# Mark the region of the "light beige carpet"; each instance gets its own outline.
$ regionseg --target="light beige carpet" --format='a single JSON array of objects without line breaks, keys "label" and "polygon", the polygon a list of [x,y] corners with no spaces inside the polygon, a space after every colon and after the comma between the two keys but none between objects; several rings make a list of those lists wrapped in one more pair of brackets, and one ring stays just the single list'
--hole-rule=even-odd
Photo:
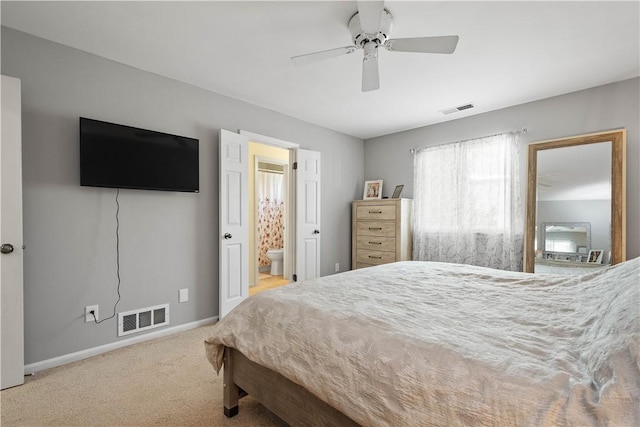
[{"label": "light beige carpet", "polygon": [[203,340],[209,336],[211,325],[138,344],[28,376],[24,385],[0,392],[1,425],[6,427],[35,426],[282,426],[286,425],[250,396],[240,399],[239,414],[230,420],[224,416],[222,402],[222,375],[218,376],[205,357]]}]

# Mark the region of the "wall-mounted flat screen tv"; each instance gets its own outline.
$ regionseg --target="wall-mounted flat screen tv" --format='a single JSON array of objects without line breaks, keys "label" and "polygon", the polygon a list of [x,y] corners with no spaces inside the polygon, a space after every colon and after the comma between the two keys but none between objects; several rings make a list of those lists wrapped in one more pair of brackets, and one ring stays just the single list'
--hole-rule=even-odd
[{"label": "wall-mounted flat screen tv", "polygon": [[191,192],[199,192],[199,141],[195,139],[121,125],[80,117],[80,164],[81,186],[87,186]]}]

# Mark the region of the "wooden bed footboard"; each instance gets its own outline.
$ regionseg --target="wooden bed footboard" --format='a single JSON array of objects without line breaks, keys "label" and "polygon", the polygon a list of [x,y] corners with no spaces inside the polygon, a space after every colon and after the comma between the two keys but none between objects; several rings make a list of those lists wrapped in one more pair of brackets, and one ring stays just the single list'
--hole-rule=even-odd
[{"label": "wooden bed footboard", "polygon": [[238,402],[241,397],[250,394],[272,412],[290,425],[329,426],[357,426],[358,424],[336,409],[332,407],[301,386],[292,382],[280,374],[247,359],[241,352],[229,347],[225,347],[224,354],[223,383],[223,396],[224,414],[228,417],[232,417],[238,413]]}]

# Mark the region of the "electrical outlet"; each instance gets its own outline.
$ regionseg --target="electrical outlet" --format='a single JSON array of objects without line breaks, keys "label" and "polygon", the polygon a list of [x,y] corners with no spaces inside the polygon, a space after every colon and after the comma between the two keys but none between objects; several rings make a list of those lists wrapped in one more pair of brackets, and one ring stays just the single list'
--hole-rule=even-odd
[{"label": "electrical outlet", "polygon": [[[98,305],[91,305],[85,307],[85,322],[93,322],[99,320]],[[91,314],[91,311],[93,311],[94,315]],[[94,316],[95,314],[95,318],[94,320]]]},{"label": "electrical outlet", "polygon": [[340,271],[340,265],[341,264],[337,263],[335,265],[335,271],[336,273]]}]

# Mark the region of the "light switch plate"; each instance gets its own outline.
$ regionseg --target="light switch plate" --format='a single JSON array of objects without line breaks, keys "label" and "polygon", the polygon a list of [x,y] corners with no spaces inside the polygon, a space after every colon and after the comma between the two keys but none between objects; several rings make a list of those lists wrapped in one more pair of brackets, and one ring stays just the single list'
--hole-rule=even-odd
[{"label": "light switch plate", "polygon": [[179,303],[187,302],[189,298],[188,293],[188,288],[184,288],[179,290]]}]

